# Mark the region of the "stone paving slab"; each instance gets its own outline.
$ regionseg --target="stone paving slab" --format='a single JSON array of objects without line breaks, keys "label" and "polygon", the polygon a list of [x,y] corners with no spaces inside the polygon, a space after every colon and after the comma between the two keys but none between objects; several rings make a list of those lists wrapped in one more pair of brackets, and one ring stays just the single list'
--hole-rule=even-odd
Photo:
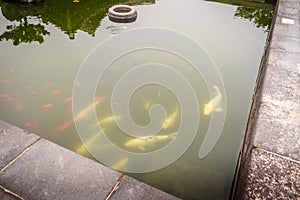
[{"label": "stone paving slab", "polygon": [[270,48],[273,48],[293,53],[300,53],[300,40],[289,36],[286,36],[276,35],[276,37],[273,37]]},{"label": "stone paving slab", "polygon": [[[291,25],[276,23],[274,29],[274,33],[271,42],[262,91],[260,106],[257,119],[254,130],[254,136],[253,145],[276,153],[290,157],[297,160],[300,160],[300,39],[294,38],[292,37],[300,37],[300,26],[297,24]],[[283,1],[279,1],[278,13],[285,13],[291,11],[285,7],[287,6],[299,5],[299,2]],[[299,18],[300,11],[299,8],[293,11],[293,13],[298,13]]]},{"label": "stone paving slab", "polygon": [[112,195],[111,200],[145,200],[143,199],[152,200],[177,200],[178,198],[163,192],[160,190],[152,187],[127,176],[125,176],[125,178],[121,184],[116,192]]},{"label": "stone paving slab", "polygon": [[29,133],[17,127],[11,125],[5,122],[0,120],[0,170],[5,166],[11,161],[25,149],[39,139],[37,135]]},{"label": "stone paving slab", "polygon": [[[291,71],[296,73],[300,73],[300,53],[292,53],[274,49],[271,49],[273,50],[269,53],[268,62],[267,60],[268,68],[269,69],[283,69],[287,71]],[[300,30],[299,33],[300,35]]]},{"label": "stone paving slab", "polygon": [[[299,2],[298,0],[290,1],[292,0],[286,1],[281,1],[279,0],[279,5],[277,13],[277,16],[282,17],[290,18],[292,19],[299,20],[299,5],[296,5],[300,3]],[[295,6],[292,6],[293,5]]]},{"label": "stone paving slab", "polygon": [[244,200],[257,199],[262,200],[269,199],[271,200],[276,199],[295,200],[300,199],[300,163],[277,155],[257,148],[252,150],[251,158],[247,167],[247,175],[244,184],[241,188],[243,188],[243,191],[238,198]]},{"label": "stone paving slab", "polygon": [[297,24],[293,25],[286,24],[282,24],[281,21],[274,27],[273,34],[274,35],[278,35],[286,37],[294,38],[295,39],[300,40],[300,25]]},{"label": "stone paving slab", "polygon": [[46,140],[42,139],[37,142],[19,158],[1,173],[0,174],[0,185],[6,188],[20,196],[26,199],[35,200],[47,199],[51,200],[60,199],[70,199],[74,200],[91,199],[105,199],[122,174],[97,163]]}]

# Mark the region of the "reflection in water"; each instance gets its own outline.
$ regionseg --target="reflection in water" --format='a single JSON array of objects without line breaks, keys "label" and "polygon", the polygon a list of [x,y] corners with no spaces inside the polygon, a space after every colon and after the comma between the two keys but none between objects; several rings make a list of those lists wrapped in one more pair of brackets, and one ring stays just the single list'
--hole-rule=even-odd
[{"label": "reflection in water", "polygon": [[242,7],[238,7],[236,12],[235,15],[236,16],[250,21],[258,28],[262,28],[269,32],[271,24],[271,23],[273,15],[273,9],[268,9],[248,7],[244,7],[240,6]]},{"label": "reflection in water", "polygon": [[12,40],[14,45],[18,45],[21,43],[30,43],[36,41],[40,43],[44,42],[44,40],[43,36],[48,35],[51,33],[47,31],[43,25],[39,24],[32,24],[28,22],[28,17],[25,17],[19,21],[17,25],[16,24],[7,26],[7,31],[0,35],[0,41],[5,40]]},{"label": "reflection in water", "polygon": [[[108,8],[112,5],[120,3],[135,5],[144,1],[117,1],[87,0],[78,2],[47,0],[41,4],[32,6],[16,4],[10,4],[0,1],[2,15],[0,19],[0,29],[3,40],[11,40],[16,47],[9,42],[0,42],[0,118],[22,127],[88,157],[93,158],[88,149],[96,149],[109,153],[110,147],[106,146],[102,136],[96,131],[86,130],[88,137],[83,146],[74,126],[74,120],[87,121],[95,108],[98,121],[90,125],[92,127],[101,126],[106,136],[116,145],[123,149],[136,153],[142,153],[155,150],[175,140],[181,121],[182,111],[176,96],[166,87],[159,85],[147,85],[135,91],[129,103],[129,111],[133,121],[140,126],[147,126],[151,122],[149,111],[156,103],[165,108],[167,116],[161,120],[161,130],[157,135],[140,138],[130,137],[120,130],[116,121],[125,119],[124,115],[113,115],[111,106],[124,106],[124,102],[111,102],[111,92],[121,76],[134,67],[147,63],[160,63],[172,67],[189,80],[194,89],[200,106],[201,118],[197,135],[193,144],[182,157],[171,165],[158,171],[141,174],[129,174],[132,176],[184,199],[227,199],[230,192],[241,140],[248,114],[253,89],[264,44],[266,33],[241,19],[251,19],[261,27],[269,22],[262,20],[267,15],[244,7],[236,7],[196,0],[160,0],[149,6],[137,6],[139,17],[136,22],[127,25],[111,23],[105,16]],[[227,100],[227,115],[230,120],[226,121],[220,140],[211,154],[204,159],[199,159],[197,155],[210,122],[212,113],[217,116],[224,111],[223,105],[226,96],[215,87],[215,92],[210,96],[205,82],[191,64],[171,53],[150,49],[136,51],[119,58],[109,67],[99,82],[94,101],[87,105],[82,105],[82,109],[72,115],[72,88],[78,68],[85,58],[99,43],[115,34],[138,28],[155,26],[175,30],[185,34],[204,46],[218,66],[224,66],[219,70],[225,83]],[[109,154],[114,160],[112,167],[119,170],[125,170],[135,164],[125,157]],[[107,48],[107,55],[114,55],[115,48]],[[88,89],[88,84],[78,82],[76,86]],[[146,39],[151,36],[146,34],[139,36]],[[40,45],[29,43],[34,42],[45,42]],[[21,35],[11,31],[20,32],[24,30]],[[137,163],[144,166],[150,163]],[[232,73],[241,75],[233,77]],[[182,9],[185,5],[189,9]]]},{"label": "reflection in water", "polygon": [[[11,25],[7,27],[8,30],[0,36],[0,39],[12,40],[14,45],[18,45],[21,43],[28,43],[36,41],[40,43],[44,42],[43,36],[51,34],[45,30],[45,24],[51,23],[58,27],[72,39],[75,39],[75,36],[78,30],[83,31],[93,36],[95,35],[95,32],[99,26],[101,21],[106,15],[108,8],[116,4],[121,4],[135,5],[145,3],[154,3],[156,0],[137,0],[133,1],[129,0],[115,0],[111,1],[105,0],[85,0],[84,2],[74,1],[66,1],[46,0],[42,4],[34,5],[27,5],[13,4],[1,1],[0,4],[2,13],[9,21],[17,21],[19,25]],[[29,24],[27,18],[28,16],[32,16],[36,17],[40,20],[40,24]],[[107,30],[114,34],[120,32],[123,28],[116,26],[112,26]]]},{"label": "reflection in water", "polygon": [[238,7],[234,15],[235,16],[249,21],[254,24],[257,28],[263,28],[267,33],[270,29],[271,24],[274,11],[276,2],[276,0],[272,0],[266,1],[267,3],[257,1],[241,0],[208,0],[206,1],[211,1],[229,4],[235,5],[239,6]]}]

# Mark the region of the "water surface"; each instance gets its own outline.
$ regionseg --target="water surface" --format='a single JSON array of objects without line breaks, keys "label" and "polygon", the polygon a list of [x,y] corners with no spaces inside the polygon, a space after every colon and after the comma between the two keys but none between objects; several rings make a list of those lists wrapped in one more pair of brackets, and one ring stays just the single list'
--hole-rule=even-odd
[{"label": "water surface", "polygon": [[[145,146],[141,145],[128,145],[133,138],[125,134],[117,125],[115,119],[122,120],[127,116],[113,116],[112,107],[124,106],[124,102],[111,102],[112,91],[120,78],[134,67],[147,63],[161,63],[176,70],[189,81],[196,95],[199,106],[200,120],[196,138],[190,147],[179,160],[160,170],[148,173],[131,173],[130,175],[183,199],[228,199],[243,138],[261,58],[266,40],[268,25],[246,17],[244,7],[197,0],[165,0],[144,2],[126,1],[122,2],[116,1],[86,0],[81,2],[45,0],[42,4],[30,6],[0,2],[2,14],[0,18],[0,57],[1,61],[0,86],[0,118],[11,123],[24,128],[65,147],[93,159],[92,155],[84,148],[75,128],[72,110],[72,87],[84,88],[90,86],[74,80],[78,70],[93,49],[100,43],[121,33],[139,28],[156,27],[176,31],[196,41],[205,49],[219,71],[226,91],[218,109],[211,111],[217,115],[226,112],[226,117],[220,138],[211,152],[203,160],[198,157],[199,150],[211,121],[211,112],[206,112],[205,107],[216,94],[208,94],[214,87],[205,83],[205,77],[201,77],[197,71],[202,69],[193,66],[188,62],[169,52],[151,48],[133,51],[114,60],[104,74],[95,92],[95,104],[98,121],[106,135],[115,145],[132,152],[141,153],[147,151],[154,151],[168,144],[174,137]],[[133,92],[129,102],[130,114],[134,122],[142,127],[150,123],[149,110],[156,103],[164,107],[167,117],[173,116],[169,123],[164,123],[164,117],[161,121],[162,127],[158,135],[170,135],[178,131],[181,119],[180,101],[170,89],[158,84],[147,84]],[[106,14],[108,8],[116,3],[137,4],[138,18],[134,23],[120,24],[109,21]],[[91,129],[86,132],[91,135],[91,140],[85,144],[90,147],[109,152],[105,147],[93,142],[97,136]],[[115,168],[122,170],[131,165],[126,158],[115,156]],[[75,120],[79,121],[87,118],[86,114],[75,113]],[[117,46],[106,49],[105,55],[113,55]],[[140,38],[152,38],[146,33]],[[88,109],[90,105],[83,105],[83,110]],[[135,40],[131,40],[127,43],[135,43]],[[183,86],[179,89],[186,90]],[[190,49],[191,53],[196,49]],[[196,116],[188,116],[192,119]]]}]

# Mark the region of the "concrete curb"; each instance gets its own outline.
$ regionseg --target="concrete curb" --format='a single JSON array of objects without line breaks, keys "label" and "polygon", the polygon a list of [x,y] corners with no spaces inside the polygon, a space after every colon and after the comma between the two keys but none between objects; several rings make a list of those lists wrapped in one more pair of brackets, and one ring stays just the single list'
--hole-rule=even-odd
[{"label": "concrete curb", "polygon": [[278,0],[275,14],[270,35],[271,40],[266,50],[266,57],[262,64],[262,77],[258,84],[258,94],[255,100],[252,110],[252,116],[249,123],[239,175],[237,183],[236,198],[239,199],[300,199],[300,193],[300,111],[300,5],[299,0]]}]

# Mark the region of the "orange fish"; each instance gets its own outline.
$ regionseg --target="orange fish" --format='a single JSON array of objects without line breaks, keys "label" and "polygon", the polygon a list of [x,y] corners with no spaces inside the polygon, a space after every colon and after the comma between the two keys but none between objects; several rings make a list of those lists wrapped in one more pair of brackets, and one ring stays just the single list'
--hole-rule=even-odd
[{"label": "orange fish", "polygon": [[51,83],[47,83],[45,86],[45,88],[49,88],[52,87],[53,83],[54,82],[49,82]]},{"label": "orange fish", "polygon": [[58,126],[58,130],[61,132],[69,128],[73,121],[74,120],[70,120],[68,121],[67,121],[61,125]]},{"label": "orange fish", "polygon": [[12,87],[12,84],[10,80],[0,80],[0,83],[7,86],[8,87]]},{"label": "orange fish", "polygon": [[20,111],[24,109],[23,103],[19,102],[17,103],[13,106],[13,110],[18,111]]},{"label": "orange fish", "polygon": [[42,105],[42,107],[45,111],[49,111],[49,109],[54,105],[52,104],[46,104]]},{"label": "orange fish", "polygon": [[6,94],[2,94],[1,96],[0,94],[1,100],[1,102],[9,102],[14,100],[15,98],[11,96]]},{"label": "orange fish", "polygon": [[67,103],[72,102],[72,97],[68,97],[70,98],[67,98],[63,100],[63,103]]},{"label": "orange fish", "polygon": [[57,89],[52,92],[53,95],[57,95],[61,93],[63,91],[61,89]]},{"label": "orange fish", "polygon": [[35,123],[27,122],[26,121],[23,125],[25,126],[23,127],[30,128],[34,127],[37,125]]}]

